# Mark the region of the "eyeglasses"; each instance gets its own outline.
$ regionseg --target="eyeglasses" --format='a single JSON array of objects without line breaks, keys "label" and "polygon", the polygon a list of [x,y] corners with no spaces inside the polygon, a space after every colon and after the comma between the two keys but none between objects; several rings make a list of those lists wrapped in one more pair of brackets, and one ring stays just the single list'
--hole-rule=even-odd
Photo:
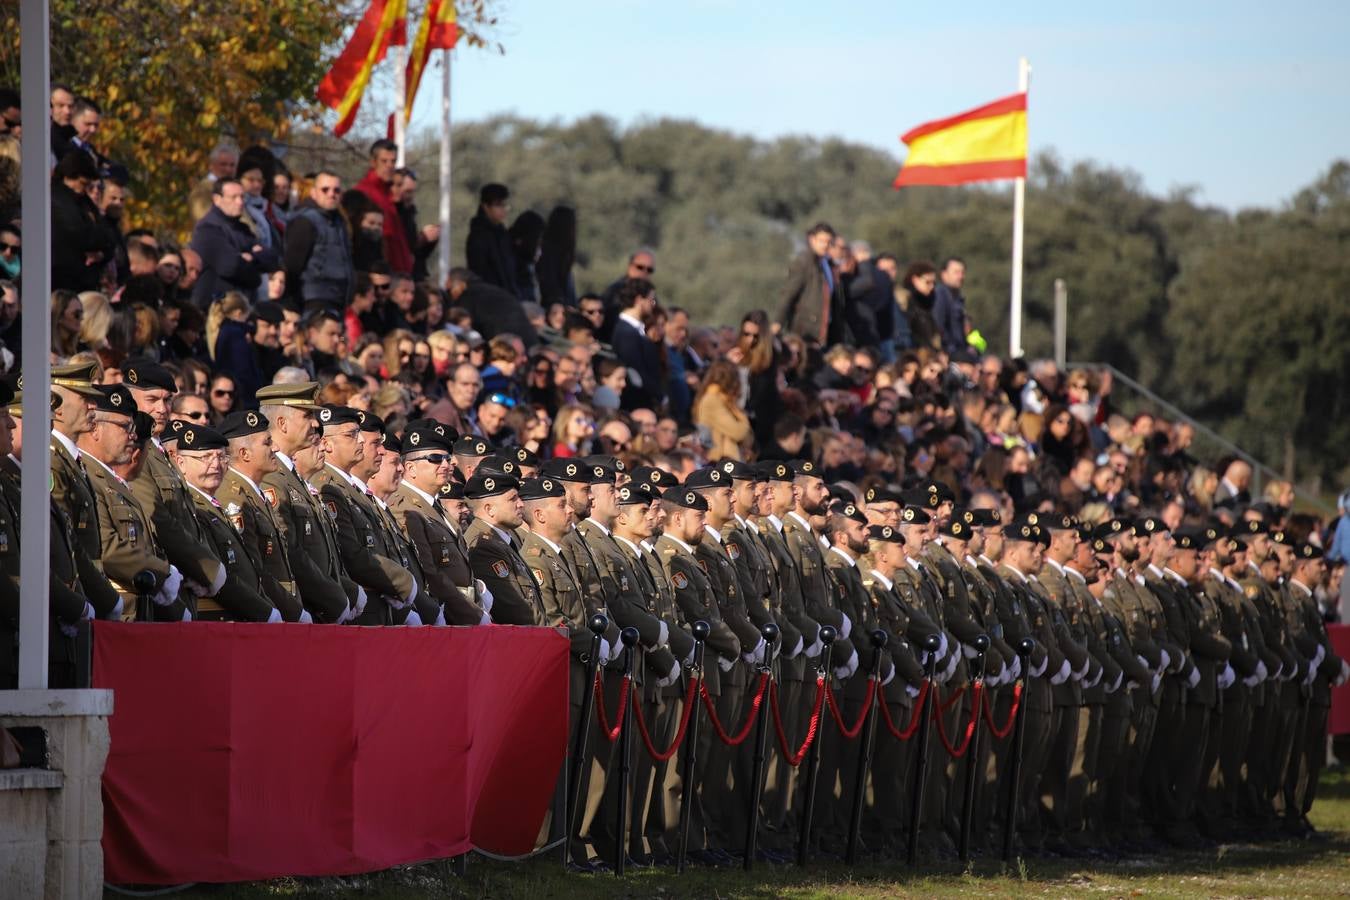
[{"label": "eyeglasses", "polygon": [[632,267],[638,271],[647,274],[653,274],[655,270],[654,266],[650,266],[634,263]]},{"label": "eyeglasses", "polygon": [[19,255],[21,251],[21,244],[15,243],[9,243],[8,242],[0,244],[0,254],[7,255]]},{"label": "eyeglasses", "polygon": [[104,424],[113,426],[117,430],[124,431],[129,434],[135,434],[135,425],[134,420],[126,420],[125,422],[109,418],[95,418],[95,424]]},{"label": "eyeglasses", "polygon": [[379,283],[372,282],[371,285],[374,290],[379,291],[387,291],[392,289],[392,280],[391,282]]},{"label": "eyeglasses", "polygon": [[323,187],[314,189],[319,193],[324,194],[336,194],[340,193],[341,189],[340,187]]},{"label": "eyeglasses", "polygon": [[423,461],[428,462],[435,466],[438,466],[448,461],[451,457],[447,454],[441,453],[432,453],[407,461],[410,462],[418,462]]},{"label": "eyeglasses", "polygon": [[232,397],[235,395],[235,390],[217,389],[211,390],[212,396],[221,398]]},{"label": "eyeglasses", "polygon": [[198,411],[194,412],[182,413],[185,417],[194,421],[199,421],[207,418],[207,413],[204,411]]},{"label": "eyeglasses", "polygon": [[508,409],[516,407],[516,403],[515,399],[505,394],[499,393],[492,393],[487,397],[485,402],[498,404],[507,407]]}]

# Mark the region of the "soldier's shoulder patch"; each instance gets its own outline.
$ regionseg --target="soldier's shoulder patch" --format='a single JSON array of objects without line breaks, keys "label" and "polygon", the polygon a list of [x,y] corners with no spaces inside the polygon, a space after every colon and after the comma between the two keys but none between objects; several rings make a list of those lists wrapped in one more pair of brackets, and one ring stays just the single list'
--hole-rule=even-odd
[{"label": "soldier's shoulder patch", "polygon": [[243,524],[243,519],[242,515],[230,515],[228,518],[236,530],[242,532]]},{"label": "soldier's shoulder patch", "polygon": [[728,554],[733,561],[738,560],[740,557],[742,552],[740,546],[735,542],[727,542],[727,548]]},{"label": "soldier's shoulder patch", "polygon": [[269,487],[262,488],[262,494],[267,503],[275,509],[278,505],[278,499],[276,489]]},{"label": "soldier's shoulder patch", "polygon": [[324,500],[324,506],[328,512],[332,517],[336,518],[337,514],[337,508],[336,501],[331,499]]},{"label": "soldier's shoulder patch", "polygon": [[705,574],[708,574],[708,569],[707,564],[705,560],[700,557],[697,561],[698,566],[702,569]]},{"label": "soldier's shoulder patch", "polygon": [[685,590],[689,585],[688,577],[682,572],[676,572],[672,573],[672,582],[677,590]]},{"label": "soldier's shoulder patch", "polygon": [[532,573],[537,582],[541,583],[545,580],[543,572],[541,569],[531,568]]},{"label": "soldier's shoulder patch", "polygon": [[501,560],[497,560],[492,563],[491,568],[493,573],[500,578],[506,578],[510,572],[506,562]]},{"label": "soldier's shoulder patch", "polygon": [[241,507],[239,503],[231,502],[225,508],[226,515],[233,518],[240,515],[241,511]]},{"label": "soldier's shoulder patch", "polygon": [[621,573],[619,577],[621,591],[628,592],[630,588],[626,574]]},{"label": "soldier's shoulder patch", "polygon": [[1249,599],[1255,600],[1259,595],[1259,589],[1254,585],[1248,584],[1250,585],[1245,586],[1244,591],[1245,596]]}]

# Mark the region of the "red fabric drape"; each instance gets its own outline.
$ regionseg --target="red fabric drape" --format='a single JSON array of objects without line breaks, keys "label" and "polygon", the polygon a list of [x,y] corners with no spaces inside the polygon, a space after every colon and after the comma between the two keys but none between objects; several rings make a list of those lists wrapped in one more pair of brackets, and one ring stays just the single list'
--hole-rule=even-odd
[{"label": "red fabric drape", "polygon": [[115,690],[110,751],[103,781],[105,876],[112,883],[163,884],[249,880],[287,875],[349,874],[462,853],[476,847],[514,855],[532,848],[564,759],[567,735],[568,641],[551,628],[376,628],[246,624],[132,625],[99,622],[95,630],[94,685]]},{"label": "red fabric drape", "polygon": [[[1332,689],[1332,703],[1328,725],[1329,734],[1350,734],[1350,684]],[[1336,653],[1342,660],[1350,660],[1350,624],[1327,625],[1328,635]]]}]

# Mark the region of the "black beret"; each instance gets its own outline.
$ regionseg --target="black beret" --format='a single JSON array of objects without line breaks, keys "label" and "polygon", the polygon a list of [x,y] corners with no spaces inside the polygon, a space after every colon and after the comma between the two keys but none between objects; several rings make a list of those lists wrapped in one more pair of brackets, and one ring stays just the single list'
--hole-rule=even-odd
[{"label": "black beret", "polygon": [[904,500],[900,493],[886,486],[874,486],[867,489],[864,495],[864,502],[868,504],[891,503],[895,503],[900,505],[904,505]]},{"label": "black beret", "polygon": [[907,506],[918,507],[935,510],[941,501],[937,492],[920,487],[903,491],[901,495],[904,502]]},{"label": "black beret", "polygon": [[170,419],[160,437],[161,445],[179,440],[182,431],[186,428],[191,427],[195,427],[191,421],[183,419]]},{"label": "black beret", "polygon": [[974,525],[977,527],[991,527],[1001,525],[1002,519],[1000,511],[996,509],[984,508],[976,508],[969,511],[974,515]]},{"label": "black beret", "polygon": [[1094,536],[1091,540],[1091,544],[1092,552],[1099,555],[1112,553],[1112,548],[1105,538]]},{"label": "black beret", "polygon": [[734,480],[755,480],[757,476],[755,468],[750,464],[734,459],[725,459],[715,463],[714,466],[726,476]]},{"label": "black beret", "polygon": [[596,454],[586,457],[584,461],[593,467],[596,465],[604,465],[607,469],[611,469],[616,473],[626,473],[628,467],[624,461],[613,455]]},{"label": "black beret", "polygon": [[129,417],[134,417],[137,407],[134,399],[129,390],[121,385],[115,385],[103,386],[96,386],[99,395],[93,399],[95,407],[98,411],[125,415]]},{"label": "black beret", "polygon": [[138,361],[124,366],[123,370],[125,383],[131,388],[143,390],[163,389],[171,393],[176,393],[178,389],[173,376],[162,366],[152,361]]},{"label": "black beret", "polygon": [[788,462],[780,460],[765,460],[758,464],[762,476],[771,482],[789,483],[794,480],[795,476],[794,470]]},{"label": "black beret", "polygon": [[513,457],[518,466],[538,469],[541,462],[537,454],[525,447],[517,447],[509,451]]},{"label": "black beret", "polygon": [[357,417],[361,432],[382,433],[385,431],[385,424],[382,418],[373,413],[362,410],[357,410]]},{"label": "black beret", "polygon": [[649,482],[631,482],[618,489],[616,496],[618,505],[645,505],[662,497],[662,492]]},{"label": "black beret", "polygon": [[939,526],[938,531],[939,534],[958,540],[969,540],[973,533],[973,528],[971,524],[955,517],[951,517],[945,525]]},{"label": "black beret", "polygon": [[457,500],[463,499],[464,495],[464,487],[463,483],[455,480],[450,480],[439,488],[437,493],[438,499],[444,500],[448,499]]},{"label": "black beret", "polygon": [[355,424],[360,425],[360,411],[346,406],[326,405],[321,408],[317,414],[320,425],[326,428],[349,424]]},{"label": "black beret", "polygon": [[662,499],[680,507],[698,511],[708,511],[708,506],[706,500],[699,492],[683,487],[667,490],[662,494]]},{"label": "black beret", "polygon": [[1139,536],[1148,537],[1158,533],[1165,533],[1169,530],[1166,524],[1158,517],[1151,516],[1138,519],[1133,526],[1134,535]]},{"label": "black beret", "polygon": [[865,516],[853,500],[836,504],[832,511],[833,514],[846,518],[865,525],[867,521]]},{"label": "black beret", "polygon": [[504,494],[519,487],[519,482],[513,477],[496,473],[475,473],[464,486],[464,497],[473,500],[483,499]]},{"label": "black beret", "polygon": [[1188,550],[1204,550],[1212,541],[1204,528],[1193,526],[1179,527],[1173,534],[1177,549]]},{"label": "black beret", "polygon": [[954,507],[949,517],[951,521],[956,521],[960,522],[968,528],[974,528],[977,524],[977,516],[974,510]]},{"label": "black beret", "polygon": [[796,477],[821,477],[820,470],[818,466],[811,460],[793,460],[788,463]]},{"label": "black beret", "polygon": [[901,512],[901,519],[904,524],[909,525],[913,525],[926,524],[931,522],[931,517],[928,512],[923,508],[918,506],[908,505]]},{"label": "black beret", "polygon": [[179,443],[179,451],[201,451],[226,449],[228,445],[227,439],[218,431],[209,427],[186,423],[174,436]]},{"label": "black beret", "polygon": [[1037,523],[1031,521],[1029,517],[1023,517],[1005,526],[1003,533],[1005,540],[1035,543],[1044,543],[1046,535]]},{"label": "black beret", "polygon": [[1295,551],[1296,558],[1306,560],[1311,560],[1322,559],[1324,556],[1324,552],[1321,548],[1309,543],[1303,543],[1296,546]]},{"label": "black beret", "polygon": [[393,431],[385,431],[382,436],[382,445],[384,449],[396,455],[401,454],[402,443],[399,437]]},{"label": "black beret", "polygon": [[134,425],[134,439],[136,444],[143,444],[150,439],[153,433],[155,423],[153,417],[143,412],[137,411],[133,417]]},{"label": "black beret", "polygon": [[434,451],[438,450],[447,453],[451,452],[451,442],[443,435],[431,429],[419,427],[405,430],[398,452],[405,455],[420,451]]},{"label": "black beret", "polygon": [[1295,543],[1290,535],[1285,530],[1279,530],[1271,533],[1270,537],[1273,543],[1293,547]]},{"label": "black beret", "polygon": [[1236,539],[1247,539],[1269,533],[1269,528],[1263,520],[1241,520],[1234,524],[1229,534]]},{"label": "black beret", "polygon": [[662,489],[666,489],[678,484],[678,479],[672,474],[662,469],[652,466],[638,466],[630,473],[633,482],[643,482],[652,484]]},{"label": "black beret", "polygon": [[274,301],[261,301],[254,305],[252,313],[255,319],[272,324],[280,325],[284,320],[283,308]]},{"label": "black beret", "polygon": [[957,498],[952,489],[944,483],[935,481],[929,481],[924,486],[925,490],[937,496],[939,505],[942,502],[950,502],[955,503]]},{"label": "black beret", "polygon": [[1039,515],[1039,519],[1037,523],[1043,528],[1058,531],[1076,531],[1078,528],[1078,523],[1072,516],[1060,514],[1049,514],[1047,515]]},{"label": "black beret", "polygon": [[458,439],[459,435],[455,429],[433,418],[425,417],[409,421],[405,430],[422,429],[434,431],[451,445]]},{"label": "black beret", "polygon": [[500,474],[507,475],[518,479],[521,477],[520,468],[513,454],[506,452],[496,452],[481,459],[476,471],[494,472]]},{"label": "black beret", "polygon": [[1092,535],[1093,539],[1106,539],[1114,536],[1129,533],[1133,530],[1131,524],[1128,520],[1115,518],[1097,525],[1093,530]]},{"label": "black beret", "polygon": [[565,482],[584,484],[592,484],[592,474],[590,468],[578,459],[562,458],[546,460],[540,468],[540,474]]},{"label": "black beret", "polygon": [[608,457],[588,457],[581,463],[589,469],[592,484],[608,484],[613,485],[617,479],[619,470],[605,462]]},{"label": "black beret", "polygon": [[904,544],[905,540],[899,529],[886,525],[873,525],[868,528],[868,535],[870,540],[880,541],[893,543]]},{"label": "black beret", "polygon": [[249,436],[267,430],[269,426],[267,418],[257,411],[251,410],[241,410],[229,414],[222,422],[219,429],[222,435],[229,440]]},{"label": "black beret", "polygon": [[460,456],[471,457],[481,457],[489,455],[493,449],[490,443],[483,438],[473,435],[462,435],[452,444],[453,453]]},{"label": "black beret", "polygon": [[684,487],[696,490],[717,489],[731,486],[731,479],[718,468],[709,466],[696,470],[687,477],[684,482]]},{"label": "black beret", "polygon": [[519,495],[522,501],[532,501],[553,498],[565,497],[565,490],[561,482],[548,477],[526,478],[519,482]]}]

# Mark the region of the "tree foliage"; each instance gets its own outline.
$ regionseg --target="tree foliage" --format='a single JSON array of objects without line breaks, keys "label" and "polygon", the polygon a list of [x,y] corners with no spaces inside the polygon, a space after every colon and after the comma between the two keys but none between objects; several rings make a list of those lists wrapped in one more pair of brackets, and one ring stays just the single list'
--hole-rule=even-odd
[{"label": "tree foliage", "polygon": [[[1153,196],[1135,173],[1046,154],[1033,161],[1027,201],[1024,346],[1031,356],[1051,355],[1053,281],[1063,277],[1069,286],[1069,359],[1108,362],[1156,389],[1226,436],[1279,467],[1292,441],[1299,476],[1346,481],[1350,471],[1350,271],[1350,163],[1339,163],[1282,209],[1227,213],[1199,203],[1191,190]],[[600,289],[622,273],[627,253],[644,244],[657,249],[657,286],[664,302],[688,307],[698,320],[728,323],[755,306],[775,312],[786,265],[810,223],[824,218],[845,234],[909,261],[960,255],[968,262],[967,294],[972,316],[997,352],[1006,349],[1011,245],[1011,191],[1007,186],[891,190],[895,162],[881,151],[830,139],[786,137],[768,143],[683,121],[654,120],[625,129],[598,115],[570,123],[542,123],[510,117],[457,125],[454,136],[453,254],[458,263],[480,184],[499,180],[512,187],[515,214],[532,207],[543,215],[560,202],[578,208],[580,236],[579,288]],[[435,136],[423,134],[411,147],[410,159],[423,175],[420,197],[424,220],[438,209]]]}]

